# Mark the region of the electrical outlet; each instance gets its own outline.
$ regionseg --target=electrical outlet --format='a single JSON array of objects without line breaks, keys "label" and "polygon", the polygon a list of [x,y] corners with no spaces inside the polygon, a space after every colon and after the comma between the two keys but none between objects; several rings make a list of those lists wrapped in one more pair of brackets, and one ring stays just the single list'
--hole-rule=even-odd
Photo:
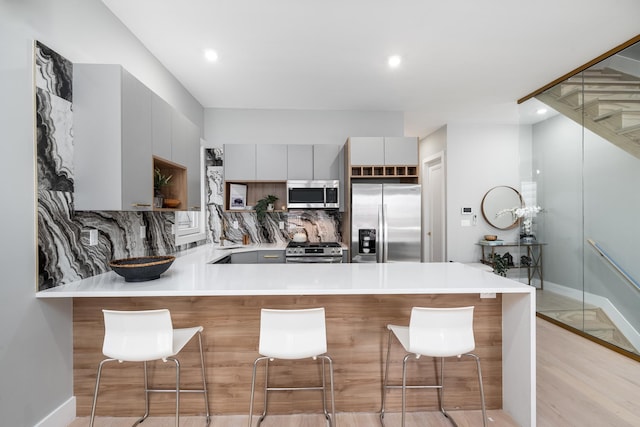
[{"label": "electrical outlet", "polygon": [[145,239],[146,237],[146,226],[140,226],[140,238]]},{"label": "electrical outlet", "polygon": [[234,229],[236,229],[236,231],[239,227],[238,221],[236,220],[235,219],[232,223],[233,230]]},{"label": "electrical outlet", "polygon": [[98,244],[98,230],[94,229],[90,229],[92,230],[89,230],[89,244],[90,246],[94,246]]},{"label": "electrical outlet", "polygon": [[480,293],[480,297],[481,299],[492,298],[496,298],[496,293]]},{"label": "electrical outlet", "polygon": [[171,234],[175,234],[176,233],[175,229],[175,225],[173,223],[171,226]]},{"label": "electrical outlet", "polygon": [[279,221],[279,228],[280,230],[284,230],[285,229],[285,225],[284,221]]}]

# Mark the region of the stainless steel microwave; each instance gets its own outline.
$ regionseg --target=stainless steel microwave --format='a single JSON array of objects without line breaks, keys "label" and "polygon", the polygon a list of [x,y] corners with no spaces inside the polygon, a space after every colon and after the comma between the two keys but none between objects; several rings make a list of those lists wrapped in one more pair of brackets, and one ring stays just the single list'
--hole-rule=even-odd
[{"label": "stainless steel microwave", "polygon": [[339,180],[289,180],[287,183],[287,207],[290,209],[335,209],[339,208]]}]

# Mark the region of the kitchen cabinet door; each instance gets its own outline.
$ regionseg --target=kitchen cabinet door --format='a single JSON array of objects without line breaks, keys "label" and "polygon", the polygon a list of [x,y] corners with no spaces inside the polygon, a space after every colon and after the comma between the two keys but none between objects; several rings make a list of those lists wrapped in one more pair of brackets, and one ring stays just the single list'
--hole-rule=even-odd
[{"label": "kitchen cabinet door", "polygon": [[256,144],[256,171],[255,175],[257,180],[268,181],[287,181],[287,145],[283,144]]},{"label": "kitchen cabinet door", "polygon": [[287,179],[294,180],[309,180],[314,179],[314,150],[312,145],[288,145],[287,148]]},{"label": "kitchen cabinet door", "polygon": [[269,250],[267,251],[258,251],[258,255],[257,259],[259,264],[285,263],[285,250]]},{"label": "kitchen cabinet door", "polygon": [[251,251],[247,252],[239,252],[231,254],[231,264],[254,264],[258,263],[258,255],[257,251]]},{"label": "kitchen cabinet door", "polygon": [[226,181],[252,181],[256,180],[256,144],[224,144],[224,177]]},{"label": "kitchen cabinet door", "polygon": [[341,179],[341,172],[343,175],[343,146],[332,144],[319,144],[313,146],[313,178],[317,180],[337,180]]},{"label": "kitchen cabinet door", "polygon": [[384,156],[386,165],[418,165],[418,142],[416,137],[384,137]]},{"label": "kitchen cabinet door", "polygon": [[119,65],[85,64],[74,64],[74,156],[75,178],[75,210],[150,210],[152,206],[153,190],[152,142],[151,133],[151,91]]},{"label": "kitchen cabinet door", "polygon": [[172,113],[171,124],[172,161],[186,167],[187,169],[187,206],[180,207],[181,210],[199,210],[201,202],[201,154],[200,133],[199,128],[183,115],[174,109]]},{"label": "kitchen cabinet door", "polygon": [[384,137],[350,137],[350,161],[351,165],[385,165],[384,150]]},{"label": "kitchen cabinet door", "polygon": [[161,98],[153,93],[151,102],[152,112],[152,139],[153,155],[160,157],[167,160],[172,160],[172,116],[173,108]]}]

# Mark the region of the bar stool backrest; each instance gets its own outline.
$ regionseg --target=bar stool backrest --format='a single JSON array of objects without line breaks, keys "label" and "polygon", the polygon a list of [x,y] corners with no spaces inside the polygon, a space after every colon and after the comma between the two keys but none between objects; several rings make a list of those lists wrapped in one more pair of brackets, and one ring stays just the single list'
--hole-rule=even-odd
[{"label": "bar stool backrest", "polygon": [[475,344],[473,329],[473,316],[474,306],[469,307],[447,308],[436,308],[412,307],[409,329],[409,352],[432,357],[450,357],[468,353],[474,350]]},{"label": "bar stool backrest", "polygon": [[103,354],[108,357],[122,361],[145,361],[163,359],[173,355],[173,328],[170,313],[168,309],[132,311],[123,311],[103,310],[104,317],[105,331],[103,346]]},{"label": "bar stool backrest", "polygon": [[314,308],[312,309],[289,310],[261,309],[259,353],[264,356],[281,359],[299,359],[321,355],[327,352],[325,317],[325,308]]}]

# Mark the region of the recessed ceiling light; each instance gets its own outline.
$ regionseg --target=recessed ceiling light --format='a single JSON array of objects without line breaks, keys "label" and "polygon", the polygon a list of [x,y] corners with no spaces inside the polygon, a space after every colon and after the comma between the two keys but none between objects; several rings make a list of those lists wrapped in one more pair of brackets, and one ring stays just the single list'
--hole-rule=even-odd
[{"label": "recessed ceiling light", "polygon": [[212,49],[207,49],[206,51],[205,49],[204,55],[207,60],[211,62],[216,62],[218,58],[218,55],[216,51]]},{"label": "recessed ceiling light", "polygon": [[541,108],[536,111],[537,114],[542,115],[546,113],[547,113],[548,110],[545,108]]},{"label": "recessed ceiling light", "polygon": [[389,67],[393,68],[397,68],[400,65],[401,61],[401,57],[398,55],[393,55],[388,58],[388,63]]}]

